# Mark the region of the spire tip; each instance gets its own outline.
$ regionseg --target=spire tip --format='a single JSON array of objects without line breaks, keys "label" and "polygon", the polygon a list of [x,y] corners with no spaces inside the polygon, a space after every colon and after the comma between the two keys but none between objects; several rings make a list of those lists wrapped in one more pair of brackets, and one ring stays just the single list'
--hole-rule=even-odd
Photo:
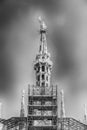
[{"label": "spire tip", "polygon": [[41,17],[40,15],[38,18],[38,20],[40,24],[40,30],[44,30],[44,32],[47,28],[47,27],[45,23]]},{"label": "spire tip", "polygon": [[60,91],[61,95],[64,95],[64,90],[63,89]]}]

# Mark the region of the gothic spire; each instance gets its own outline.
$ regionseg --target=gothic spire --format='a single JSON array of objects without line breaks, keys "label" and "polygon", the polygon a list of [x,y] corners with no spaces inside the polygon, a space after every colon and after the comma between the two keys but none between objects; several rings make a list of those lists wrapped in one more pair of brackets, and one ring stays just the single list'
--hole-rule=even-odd
[{"label": "gothic spire", "polygon": [[45,23],[42,19],[41,17],[37,18],[39,19],[40,27],[40,43],[41,41],[39,51],[42,55],[42,53],[47,53],[47,46],[46,35],[47,27]]},{"label": "gothic spire", "polygon": [[86,104],[84,104],[84,123],[87,124],[87,115]]},{"label": "gothic spire", "polygon": [[61,110],[60,117],[63,118],[65,117],[65,112],[64,99],[64,91],[62,89],[60,93],[61,95]]},{"label": "gothic spire", "polygon": [[[53,66],[51,59],[50,60],[50,55],[47,50],[47,44],[46,35],[47,27],[45,23],[41,18],[42,17],[39,17],[40,29],[40,43],[39,52],[36,56],[34,64],[34,68],[36,72],[36,85],[38,86],[42,86],[46,87],[50,86],[50,80],[51,76],[52,64]],[[45,92],[45,89],[44,90]]]}]

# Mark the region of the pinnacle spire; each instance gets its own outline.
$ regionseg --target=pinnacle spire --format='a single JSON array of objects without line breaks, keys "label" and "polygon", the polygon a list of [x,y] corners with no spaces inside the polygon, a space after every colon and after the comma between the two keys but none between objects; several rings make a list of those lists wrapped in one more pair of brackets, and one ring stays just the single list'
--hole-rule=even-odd
[{"label": "pinnacle spire", "polygon": [[87,111],[86,107],[87,107],[85,103],[84,106],[84,123],[87,124]]},{"label": "pinnacle spire", "polygon": [[2,102],[0,102],[0,119],[2,116]]},{"label": "pinnacle spire", "polygon": [[65,112],[64,99],[64,93],[63,88],[60,93],[61,95],[61,113],[60,114],[61,118],[64,118],[65,116]]},{"label": "pinnacle spire", "polygon": [[22,93],[21,104],[20,117],[24,117],[25,114],[24,109],[24,103],[25,105],[24,100],[25,90],[23,90]]}]

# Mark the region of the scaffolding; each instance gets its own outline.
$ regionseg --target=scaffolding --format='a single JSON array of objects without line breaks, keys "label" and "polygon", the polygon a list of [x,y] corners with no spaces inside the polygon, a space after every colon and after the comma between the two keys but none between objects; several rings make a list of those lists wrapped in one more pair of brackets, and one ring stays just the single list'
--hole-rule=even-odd
[{"label": "scaffolding", "polygon": [[51,128],[57,129],[57,117],[58,119],[57,114],[58,116],[57,111],[57,106],[58,108],[57,103],[57,86],[51,86],[49,90],[47,87],[47,89],[45,88],[44,92],[43,89],[36,89],[39,87],[32,85],[34,86],[29,86],[28,91],[28,130],[33,129],[31,130],[37,129],[41,128],[40,129],[50,128],[53,129]]}]

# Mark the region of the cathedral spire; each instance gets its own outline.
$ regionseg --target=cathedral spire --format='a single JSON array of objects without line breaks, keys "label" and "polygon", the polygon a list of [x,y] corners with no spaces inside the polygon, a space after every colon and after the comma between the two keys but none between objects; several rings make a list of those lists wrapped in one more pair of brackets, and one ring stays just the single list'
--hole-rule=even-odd
[{"label": "cathedral spire", "polygon": [[40,27],[40,43],[41,41],[39,51],[42,55],[42,53],[47,53],[47,44],[46,37],[47,27],[45,23],[42,19],[41,17],[37,18],[39,19]]},{"label": "cathedral spire", "polygon": [[21,104],[20,117],[24,117],[25,116],[24,105],[24,97],[25,91],[23,89],[22,93]]},{"label": "cathedral spire", "polygon": [[65,112],[64,99],[64,91],[62,89],[60,93],[61,95],[61,110],[60,117],[63,118],[65,117]]},{"label": "cathedral spire", "polygon": [[[44,89],[43,91],[45,91],[45,87],[49,87],[50,85],[50,81],[52,66],[52,61],[50,59],[50,55],[47,50],[47,44],[46,35],[47,27],[45,23],[42,19],[43,18],[39,17],[40,29],[40,43],[39,52],[36,56],[35,62],[34,64],[34,68],[36,72],[36,86],[39,86],[43,88]],[[45,92],[41,92],[43,93]]]}]

